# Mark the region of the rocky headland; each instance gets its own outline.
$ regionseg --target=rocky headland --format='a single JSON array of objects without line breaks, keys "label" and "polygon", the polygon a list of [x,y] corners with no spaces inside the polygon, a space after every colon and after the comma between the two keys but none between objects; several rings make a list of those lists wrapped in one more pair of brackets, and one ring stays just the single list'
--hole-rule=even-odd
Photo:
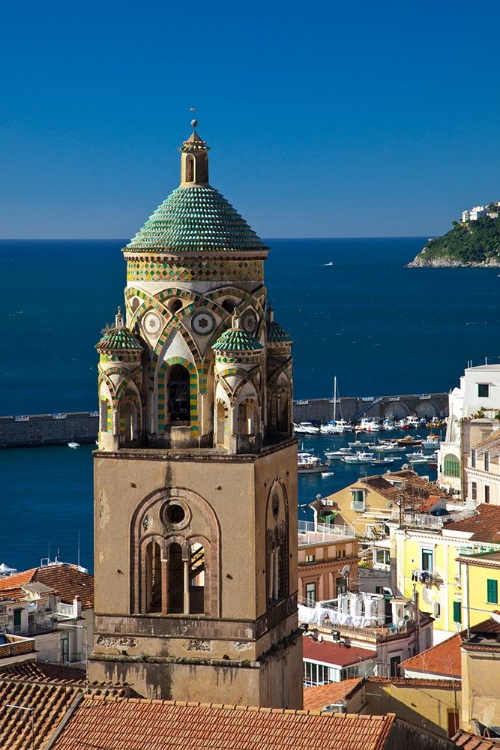
[{"label": "rocky headland", "polygon": [[495,267],[500,266],[500,217],[496,215],[489,215],[473,221],[453,222],[453,227],[449,232],[441,237],[430,239],[421,251],[408,266],[413,267]]}]

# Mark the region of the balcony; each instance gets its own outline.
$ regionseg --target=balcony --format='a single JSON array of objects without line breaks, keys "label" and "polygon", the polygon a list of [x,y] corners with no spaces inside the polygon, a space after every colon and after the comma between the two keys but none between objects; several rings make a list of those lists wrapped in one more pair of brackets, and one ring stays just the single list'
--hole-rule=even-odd
[{"label": "balcony", "polygon": [[421,583],[427,585],[434,585],[438,586],[444,583],[443,579],[440,574],[435,571],[431,571],[422,569],[414,569],[412,572],[412,581]]},{"label": "balcony", "polygon": [[299,521],[298,528],[298,541],[299,547],[304,546],[325,543],[347,541],[355,539],[355,533],[350,527],[341,525],[334,525],[316,524],[313,522]]}]

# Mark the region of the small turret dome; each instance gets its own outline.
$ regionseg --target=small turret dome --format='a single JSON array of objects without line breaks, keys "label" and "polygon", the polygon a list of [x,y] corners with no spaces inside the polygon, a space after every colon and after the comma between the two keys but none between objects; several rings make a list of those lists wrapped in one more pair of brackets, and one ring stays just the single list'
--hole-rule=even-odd
[{"label": "small turret dome", "polygon": [[230,328],[223,333],[216,342],[212,345],[212,349],[218,351],[226,351],[230,352],[239,351],[243,351],[247,352],[252,351],[257,351],[263,349],[263,347],[257,339],[243,330],[236,328]]},{"label": "small turret dome", "polygon": [[131,331],[125,327],[122,313],[120,307],[115,318],[115,326],[107,328],[103,331],[102,337],[95,347],[98,351],[103,353],[116,350],[122,350],[143,351],[144,348],[137,337]]}]

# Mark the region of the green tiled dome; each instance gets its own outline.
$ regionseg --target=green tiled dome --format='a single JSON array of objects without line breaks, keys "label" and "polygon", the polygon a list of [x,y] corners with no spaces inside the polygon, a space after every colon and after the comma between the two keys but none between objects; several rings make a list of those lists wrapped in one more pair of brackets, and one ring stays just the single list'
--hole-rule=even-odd
[{"label": "green tiled dome", "polygon": [[281,325],[273,321],[274,322],[268,322],[267,327],[267,331],[266,338],[269,343],[287,343],[292,344],[293,342],[289,334],[283,329]]},{"label": "green tiled dome", "polygon": [[267,252],[268,249],[247,223],[226,199],[215,189],[209,186],[197,186],[193,187],[180,187],[174,190],[156,210],[142,228],[124,249],[128,251],[185,253],[214,251],[243,252]]},{"label": "green tiled dome", "polygon": [[244,331],[236,328],[230,328],[221,335],[217,341],[213,344],[212,349],[220,351],[256,351],[263,348],[259,341],[256,338]]},{"label": "green tiled dome", "polygon": [[114,327],[105,330],[104,335],[95,347],[99,351],[104,351],[125,349],[128,350],[142,350],[143,347],[134,334],[124,327]]}]

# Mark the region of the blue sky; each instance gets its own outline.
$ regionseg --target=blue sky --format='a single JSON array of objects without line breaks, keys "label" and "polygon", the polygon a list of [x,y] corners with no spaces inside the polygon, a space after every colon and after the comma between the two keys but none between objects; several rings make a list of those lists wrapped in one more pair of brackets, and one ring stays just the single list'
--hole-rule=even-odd
[{"label": "blue sky", "polygon": [[178,146],[190,133],[190,107],[197,107],[198,130],[211,146],[211,181],[263,237],[429,236],[444,233],[465,207],[500,199],[500,97],[498,93],[500,4],[443,0],[294,2],[266,1],[194,3],[94,0],[78,3],[5,0],[1,5],[0,90],[0,238],[129,238],[180,180]]}]

